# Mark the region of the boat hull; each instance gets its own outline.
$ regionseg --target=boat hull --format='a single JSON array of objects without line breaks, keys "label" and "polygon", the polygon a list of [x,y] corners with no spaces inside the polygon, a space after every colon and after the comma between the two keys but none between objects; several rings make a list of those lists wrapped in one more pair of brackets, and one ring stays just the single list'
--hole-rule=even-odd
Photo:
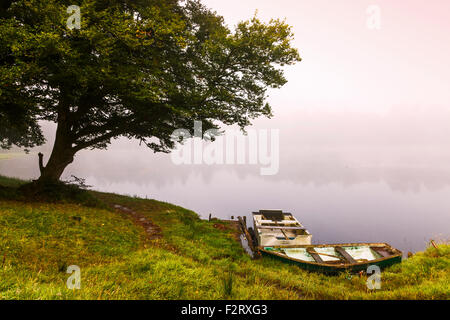
[{"label": "boat hull", "polygon": [[[384,244],[395,252],[390,256],[368,261],[353,263],[339,264],[341,265],[326,263],[327,262],[321,263],[301,260],[289,257],[271,250],[267,250],[267,247],[259,247],[259,251],[261,255],[285,262],[286,263],[297,266],[308,271],[318,272],[331,274],[335,274],[343,272],[355,272],[366,271],[369,266],[376,265],[382,269],[401,262],[402,260],[402,253],[398,250],[389,246],[388,244]],[[342,247],[353,246],[360,246],[381,245],[379,244],[337,244],[333,245],[322,245],[300,246],[304,248],[309,247],[329,247],[338,246]],[[283,248],[282,246],[277,248]]]}]

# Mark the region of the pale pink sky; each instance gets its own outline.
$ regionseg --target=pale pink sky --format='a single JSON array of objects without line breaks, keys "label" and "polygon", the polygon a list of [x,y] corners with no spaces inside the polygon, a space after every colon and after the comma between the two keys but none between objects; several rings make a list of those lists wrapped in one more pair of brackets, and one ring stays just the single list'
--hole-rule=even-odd
[{"label": "pale pink sky", "polygon": [[[260,19],[267,20],[271,18],[286,18],[288,23],[293,26],[295,37],[295,45],[299,48],[303,61],[296,66],[287,68],[288,83],[283,89],[272,92],[270,100],[277,115],[292,115],[293,111],[302,109],[343,111],[348,109],[366,112],[383,112],[393,108],[426,107],[433,111],[433,106],[450,107],[450,1],[386,0],[342,0],[336,1],[322,0],[203,0],[204,4],[222,14],[229,26],[234,26],[238,21],[252,17],[257,8]],[[366,27],[367,14],[366,10],[369,5],[378,5],[381,10],[381,30],[371,30]]]}]

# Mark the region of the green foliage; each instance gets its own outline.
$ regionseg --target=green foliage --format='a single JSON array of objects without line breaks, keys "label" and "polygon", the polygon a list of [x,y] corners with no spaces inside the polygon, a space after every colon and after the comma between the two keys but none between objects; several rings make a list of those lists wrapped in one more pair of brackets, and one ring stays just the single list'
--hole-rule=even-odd
[{"label": "green foliage", "polygon": [[94,197],[87,191],[81,188],[77,185],[58,181],[54,182],[50,181],[45,183],[32,183],[21,186],[19,189],[25,199],[29,201],[50,202],[58,202],[75,203],[91,207],[101,207],[104,205]]},{"label": "green foliage", "polygon": [[16,188],[22,185],[27,183],[29,181],[26,181],[19,179],[2,176],[0,174],[0,186],[5,187],[9,187]]},{"label": "green foliage", "polygon": [[0,199],[23,199],[17,189],[20,186],[26,183],[25,181],[18,179],[11,178],[2,176],[0,176]]},{"label": "green foliage", "polygon": [[286,81],[281,67],[301,60],[297,50],[291,47],[293,35],[289,26],[284,21],[274,20],[264,24],[256,17],[240,23],[233,32],[225,25],[223,18],[205,7],[199,1],[153,0],[129,1],[115,0],[109,1],[81,0],[81,29],[70,29],[66,27],[68,1],[17,0],[0,17],[0,143],[5,146],[16,144],[27,147],[43,143],[43,138],[36,121],[45,120],[58,122],[57,139],[47,170],[57,171],[72,161],[75,153],[84,148],[106,148],[112,139],[122,136],[138,139],[156,152],[168,152],[173,148],[172,133],[175,129],[191,128],[194,120],[203,121],[203,129],[219,128],[219,124],[237,124],[243,128],[258,116],[271,116],[271,108],[265,101],[267,88],[280,88]]},{"label": "green foliage", "polygon": [[[24,33],[19,30],[18,22],[11,18],[10,12],[5,10],[11,7],[12,0],[4,2],[0,11],[0,148],[9,148],[14,144],[20,147],[29,148],[44,143],[44,138],[38,124],[39,111],[37,106],[38,100],[28,89],[27,82],[38,72],[37,65],[32,61],[32,57],[26,53],[20,56],[16,56],[20,45],[15,36],[21,34],[21,40],[26,41],[27,39],[22,37]],[[23,42],[22,47],[27,47]],[[23,30],[28,29],[25,26]]]}]

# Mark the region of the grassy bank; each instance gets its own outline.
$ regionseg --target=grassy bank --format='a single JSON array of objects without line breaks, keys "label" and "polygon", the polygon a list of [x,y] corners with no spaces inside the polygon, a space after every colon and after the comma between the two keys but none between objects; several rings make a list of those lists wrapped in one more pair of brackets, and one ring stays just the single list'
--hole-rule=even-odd
[{"label": "grassy bank", "polygon": [[[448,299],[450,283],[450,246],[442,243],[437,249],[432,247],[382,272],[382,289],[371,291],[367,289],[366,278],[348,274],[329,276],[307,272],[271,259],[252,260],[244,252],[236,238],[236,231],[225,222],[200,220],[194,212],[167,203],[96,192],[89,192],[88,198],[93,196],[102,206],[86,206],[65,201],[54,203],[34,202],[18,195],[16,188],[24,182],[14,179],[0,177],[0,256],[0,299],[7,299]],[[144,229],[121,211],[112,208],[115,204],[132,209],[161,227],[163,237],[149,241]],[[65,284],[69,276],[66,271],[68,265],[78,265],[81,269],[81,290],[68,290]]]}]

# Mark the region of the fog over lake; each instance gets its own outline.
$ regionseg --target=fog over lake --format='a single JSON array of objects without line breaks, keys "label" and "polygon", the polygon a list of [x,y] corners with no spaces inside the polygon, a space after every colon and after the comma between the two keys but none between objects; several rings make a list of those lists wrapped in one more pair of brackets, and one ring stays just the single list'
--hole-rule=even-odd
[{"label": "fog over lake", "polygon": [[[344,115],[335,112],[311,111],[290,113],[268,120],[258,120],[254,129],[278,128],[280,132],[280,162],[278,174],[270,176],[260,176],[260,165],[183,165],[174,165],[169,154],[154,154],[136,141],[116,140],[108,150],[89,150],[81,152],[76,156],[75,162],[66,169],[64,180],[73,175],[86,179],[93,189],[156,199],[180,205],[198,212],[205,219],[210,214],[222,218],[247,214],[259,209],[282,209],[293,213],[313,233],[313,242],[387,242],[405,251],[422,250],[430,239],[448,238],[450,227],[450,130],[443,119],[450,119],[450,110],[435,108],[433,116],[424,110],[407,108],[383,114],[348,112]],[[0,174],[24,178],[38,177],[37,150],[43,151],[48,158],[54,125],[44,124],[49,143],[27,155],[12,154],[10,159],[0,161]]]}]

